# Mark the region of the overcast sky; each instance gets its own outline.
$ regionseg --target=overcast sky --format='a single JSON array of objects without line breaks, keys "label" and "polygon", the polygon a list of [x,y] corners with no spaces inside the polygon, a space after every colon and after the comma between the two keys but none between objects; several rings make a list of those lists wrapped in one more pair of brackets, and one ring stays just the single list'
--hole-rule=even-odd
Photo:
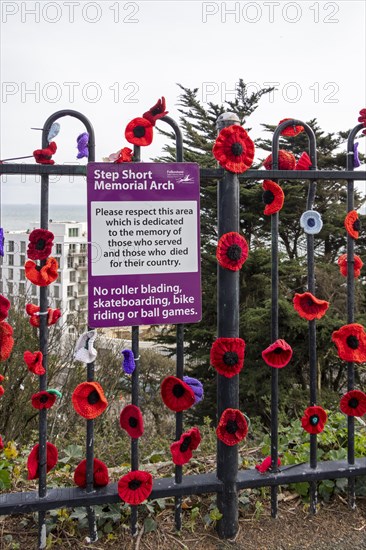
[{"label": "overcast sky", "polygon": [[[124,137],[125,124],[152,106],[160,96],[165,95],[170,116],[177,119],[178,82],[188,87],[198,87],[200,100],[219,102],[233,98],[232,90],[240,77],[254,89],[275,84],[277,92],[263,98],[258,109],[249,121],[253,139],[261,135],[261,123],[277,124],[281,118],[292,117],[308,120],[315,117],[323,129],[330,132],[353,127],[357,124],[358,111],[366,106],[365,89],[366,14],[365,1],[307,1],[291,2],[279,1],[224,2],[173,1],[99,2],[68,1],[48,2],[1,2],[1,136],[0,159],[28,155],[41,146],[41,133],[29,128],[41,127],[50,114],[64,108],[78,109],[90,119],[96,132],[96,160],[128,145]],[[32,176],[22,183],[19,177],[2,177],[2,204],[18,202],[39,203],[39,185]],[[62,130],[56,139],[58,150],[54,158],[59,163],[76,163],[76,136],[85,129],[79,122],[64,118],[60,120]],[[66,179],[52,184],[51,200],[60,204],[85,202],[85,178],[71,182]],[[162,138],[155,135],[153,144],[141,152],[146,162],[161,151]],[[361,151],[365,153],[365,145],[362,139]]]}]

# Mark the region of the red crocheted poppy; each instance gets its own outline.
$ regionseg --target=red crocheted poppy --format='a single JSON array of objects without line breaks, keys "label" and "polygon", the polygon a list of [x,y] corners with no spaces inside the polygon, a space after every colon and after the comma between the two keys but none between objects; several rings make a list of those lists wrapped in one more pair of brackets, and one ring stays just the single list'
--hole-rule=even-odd
[{"label": "red crocheted poppy", "polygon": [[[94,457],[93,470],[93,483],[95,487],[100,487],[108,485],[109,481],[109,476],[107,466],[100,460]],[[75,470],[74,475],[74,480],[75,484],[81,488],[85,488],[87,484],[86,477],[86,472],[87,462],[85,458],[78,465]]]},{"label": "red crocheted poppy", "polygon": [[295,169],[296,170],[309,170],[312,165],[311,159],[310,159],[309,155],[305,152],[303,152],[296,164]]},{"label": "red crocheted poppy", "polygon": [[[293,154],[287,151],[283,150],[278,150],[278,170],[294,170],[296,164],[296,160]],[[263,164],[267,170],[272,170],[272,155],[270,154],[265,160]]]},{"label": "red crocheted poppy", "polygon": [[164,97],[162,95],[162,98],[157,101],[156,104],[143,114],[143,118],[147,119],[153,125],[155,125],[156,120],[157,120],[163,117],[168,114],[168,111],[166,111],[166,102]]},{"label": "red crocheted poppy", "polygon": [[50,393],[46,391],[41,391],[31,396],[33,397],[31,399],[32,405],[33,407],[40,410],[43,409],[47,409],[51,408],[54,404],[56,400],[56,395],[52,393]]},{"label": "red crocheted poppy", "polygon": [[173,463],[177,465],[182,465],[188,462],[192,457],[192,450],[196,450],[201,441],[201,435],[199,429],[194,427],[182,434],[179,440],[171,444],[170,448],[172,457]]},{"label": "red crocheted poppy", "polygon": [[[40,307],[33,304],[26,304],[26,312],[30,317],[29,321],[31,325],[38,328],[40,325],[40,314],[39,316]],[[47,311],[48,313],[47,318],[47,322],[48,326],[55,324],[61,316],[61,311],[58,309],[54,309],[48,308]]]},{"label": "red crocheted poppy", "polygon": [[4,395],[5,391],[4,387],[1,385],[0,386],[0,397],[2,397]]},{"label": "red crocheted poppy", "polygon": [[[271,456],[267,456],[260,464],[255,465],[255,469],[257,469],[261,474],[266,472],[270,469],[272,461]],[[279,457],[278,459],[277,464],[279,466],[281,465],[281,461]]]},{"label": "red crocheted poppy", "polygon": [[151,474],[145,471],[135,470],[121,477],[118,483],[118,494],[122,500],[131,505],[136,505],[141,504],[144,500],[148,498],[152,491],[153,483],[153,479]]},{"label": "red crocheted poppy", "polygon": [[361,226],[357,211],[353,210],[346,215],[344,222],[345,228],[348,234],[354,239],[358,239],[359,237],[359,233],[361,229]]},{"label": "red crocheted poppy", "polygon": [[117,159],[113,162],[116,163],[132,162],[133,160],[133,152],[130,148],[126,147],[125,147],[123,148],[122,148]]},{"label": "red crocheted poppy", "polygon": [[294,310],[296,310],[300,317],[310,321],[316,319],[321,319],[325,314],[329,306],[329,302],[322,300],[316,298],[311,292],[306,292],[302,294],[296,293],[293,299]]},{"label": "red crocheted poppy", "polygon": [[72,395],[72,400],[75,411],[84,418],[89,419],[93,419],[102,414],[108,405],[108,403],[103,390],[100,384],[96,382],[85,382],[78,385],[75,389]]},{"label": "red crocheted poppy", "polygon": [[[31,480],[35,479],[39,477],[39,444],[36,444],[31,451],[28,457],[27,463],[28,475],[28,479]],[[46,469],[47,473],[55,467],[57,463],[58,459],[58,451],[56,447],[51,443],[47,442],[46,446],[47,452],[47,467]]]},{"label": "red crocheted poppy", "polygon": [[366,108],[364,108],[359,111],[359,113],[358,122],[362,123],[366,128]]},{"label": "red crocheted poppy", "polygon": [[137,439],[137,438],[141,437],[144,432],[144,428],[143,417],[140,410],[136,405],[131,404],[124,407],[121,412],[120,417],[120,424],[121,428],[125,430],[131,438]]},{"label": "red crocheted poppy", "polygon": [[262,352],[262,357],[266,364],[272,367],[277,368],[282,368],[286,366],[289,362],[292,356],[293,352],[292,348],[286,341],[282,339],[278,339],[272,344]]},{"label": "red crocheted poppy", "polygon": [[254,143],[251,139],[246,131],[240,125],[233,125],[222,129],[216,139],[213,149],[213,154],[216,159],[223,168],[234,173],[242,173],[249,169],[253,162],[255,149]]},{"label": "red crocheted poppy", "polygon": [[[347,254],[343,254],[339,257],[338,262],[338,264],[340,269],[340,273],[345,277],[347,277],[348,268],[347,263]],[[362,267],[363,267],[363,262],[359,256],[358,255],[354,255],[354,277],[357,278],[360,276]]]},{"label": "red crocheted poppy", "polygon": [[310,406],[304,411],[304,415],[301,420],[302,427],[310,434],[317,434],[323,431],[325,424],[327,420],[327,414],[323,408],[319,406]]},{"label": "red crocheted poppy", "polygon": [[216,257],[221,267],[234,271],[238,271],[245,262],[248,256],[248,245],[244,237],[236,232],[230,232],[221,236],[218,242],[216,253]]},{"label": "red crocheted poppy", "polygon": [[180,379],[174,376],[168,376],[161,382],[161,395],[164,403],[171,411],[180,412],[189,409],[195,402],[195,394],[188,384],[187,384]]},{"label": "red crocheted poppy", "polygon": [[144,118],[138,117],[130,121],[125,130],[125,137],[128,142],[140,146],[147,146],[151,144],[153,139],[153,126],[150,121]]},{"label": "red crocheted poppy", "polygon": [[57,149],[57,146],[55,142],[50,142],[47,148],[40,149],[33,151],[33,155],[37,163],[44,164],[48,164],[52,165],[54,164],[54,160],[52,160],[52,155],[56,153]]},{"label": "red crocheted poppy", "polygon": [[0,323],[0,361],[4,361],[8,359],[12,351],[14,344],[14,340],[12,336],[13,334],[13,329],[5,320]]},{"label": "red crocheted poppy", "polygon": [[5,378],[1,373],[0,375],[0,383],[4,381],[5,379]]},{"label": "red crocheted poppy", "polygon": [[235,445],[244,439],[248,432],[248,427],[247,422],[243,414],[238,409],[226,408],[222,414],[216,430],[217,437],[224,443],[229,446]]},{"label": "red crocheted poppy", "polygon": [[[299,134],[304,131],[304,127],[300,125],[291,125],[293,126],[288,126],[288,127],[281,131],[281,135],[289,137],[293,137],[298,135]],[[291,120],[291,118],[286,118],[279,121],[278,126],[282,123],[286,121]]]},{"label": "red crocheted poppy", "polygon": [[8,315],[8,314],[10,307],[10,302],[7,298],[2,295],[0,295],[0,322],[4,320]]},{"label": "red crocheted poppy", "polygon": [[46,261],[45,265],[41,267],[32,260],[28,260],[25,264],[25,276],[34,284],[38,286],[47,286],[57,280],[58,274],[58,263],[56,259],[50,256]]},{"label": "red crocheted poppy", "polygon": [[51,253],[52,248],[53,244],[54,234],[48,230],[42,229],[34,229],[29,235],[29,240],[27,252],[28,257],[33,260],[43,260],[47,258]]},{"label": "red crocheted poppy", "polygon": [[266,205],[264,211],[264,215],[270,215],[275,213],[282,209],[284,202],[284,193],[281,187],[276,183],[270,180],[264,180],[262,187],[264,190],[263,196],[263,201]]},{"label": "red crocheted poppy", "polygon": [[221,337],[216,339],[211,348],[210,353],[210,362],[219,374],[229,378],[233,377],[241,371],[244,365],[245,341],[240,338],[227,338]]},{"label": "red crocheted poppy", "polygon": [[0,434],[0,451],[4,449],[4,444],[2,436]]},{"label": "red crocheted poppy", "polygon": [[335,343],[340,359],[350,362],[362,363],[366,362],[366,334],[364,328],[361,324],[353,323],[342,326],[339,330],[333,332],[332,337],[332,341]]},{"label": "red crocheted poppy", "polygon": [[359,390],[351,390],[342,397],[340,401],[340,410],[344,413],[349,416],[353,416],[362,417],[366,412],[366,394]]},{"label": "red crocheted poppy", "polygon": [[41,351],[37,351],[33,353],[27,350],[23,355],[25,363],[27,364],[28,370],[34,374],[39,375],[43,375],[46,371],[43,366],[43,355]]}]

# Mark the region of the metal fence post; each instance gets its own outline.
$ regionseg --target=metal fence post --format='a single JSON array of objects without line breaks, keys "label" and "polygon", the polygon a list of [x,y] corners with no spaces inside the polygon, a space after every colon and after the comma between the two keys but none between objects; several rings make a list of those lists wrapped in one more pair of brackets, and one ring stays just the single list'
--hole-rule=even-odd
[{"label": "metal fence post", "polygon": [[[230,447],[217,440],[217,478],[223,482],[223,491],[217,495],[217,505],[223,516],[216,527],[221,538],[231,538],[236,535],[238,528],[238,498],[237,489],[238,453],[237,445]],[[218,283],[218,294],[217,315],[218,337],[224,337],[235,338],[239,336],[239,271],[232,271],[225,269],[218,265],[217,271]],[[239,232],[239,179],[237,174],[225,171],[223,179],[218,183],[218,239],[227,232]],[[239,375],[229,378],[217,374],[217,414],[218,419],[226,408],[238,408],[239,402]],[[221,114],[217,121],[217,127],[218,131],[228,126],[241,124],[238,117],[235,113],[226,113],[224,118]]]}]

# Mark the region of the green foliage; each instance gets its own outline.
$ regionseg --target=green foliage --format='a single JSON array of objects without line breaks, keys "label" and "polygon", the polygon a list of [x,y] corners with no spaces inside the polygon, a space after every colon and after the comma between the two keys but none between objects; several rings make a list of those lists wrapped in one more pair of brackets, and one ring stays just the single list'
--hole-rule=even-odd
[{"label": "green foliage", "polygon": [[[347,460],[347,440],[348,436],[347,417],[342,413],[328,411],[328,419],[324,429],[317,437],[318,446],[317,457],[318,461],[334,460]],[[278,450],[282,466],[305,463],[309,462],[310,456],[310,447],[309,434],[303,429],[299,417],[288,425],[280,423],[278,434]],[[325,480],[320,482],[318,488],[319,495],[327,502],[334,493],[344,492],[347,486],[347,479],[340,478],[336,480]],[[366,446],[366,427],[363,421],[356,418],[355,429],[355,457],[363,457]],[[309,497],[309,483],[295,483],[290,486],[302,497]],[[264,456],[270,455],[271,446],[270,435],[264,435],[261,451]],[[364,480],[360,478],[360,491],[364,484]]]}]

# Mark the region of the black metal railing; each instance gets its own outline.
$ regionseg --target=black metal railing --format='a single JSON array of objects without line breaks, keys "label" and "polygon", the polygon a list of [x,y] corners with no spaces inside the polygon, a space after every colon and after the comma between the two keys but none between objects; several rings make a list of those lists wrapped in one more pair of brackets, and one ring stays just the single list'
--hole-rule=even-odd
[{"label": "black metal railing", "polygon": [[[229,447],[219,440],[217,447],[217,473],[183,476],[182,466],[175,466],[175,477],[155,479],[151,498],[175,497],[175,524],[177,529],[181,528],[182,496],[217,492],[218,506],[224,517],[217,523],[220,537],[229,538],[235,536],[238,528],[238,491],[245,488],[271,487],[271,509],[273,518],[277,515],[277,486],[306,481],[310,484],[310,505],[312,513],[316,511],[317,483],[325,479],[349,478],[349,506],[355,506],[355,476],[366,475],[366,457],[355,459],[354,442],[354,418],[348,416],[348,459],[343,461],[317,462],[317,435],[310,435],[310,448],[309,463],[278,467],[278,369],[272,369],[271,393],[271,470],[264,476],[253,470],[238,470],[238,446]],[[354,208],[354,181],[366,180],[366,171],[353,172],[353,156],[354,138],[363,127],[361,123],[350,132],[347,147],[347,165],[344,171],[317,170],[316,136],[308,125],[297,119],[284,122],[275,130],[272,144],[273,170],[251,170],[239,175],[220,169],[200,169],[201,180],[212,179],[218,180],[218,235],[239,230],[239,187],[246,180],[265,179],[309,182],[307,210],[313,209],[317,180],[347,180],[347,213]],[[39,479],[38,492],[7,493],[0,496],[0,515],[39,512],[39,548],[46,548],[46,512],[51,509],[86,506],[87,510],[91,543],[97,541],[97,530],[93,506],[120,502],[116,482],[97,490],[93,486],[94,435],[94,420],[86,420],[86,440],[87,482],[86,489],[72,488],[47,489],[46,465],[47,409],[42,409],[39,415]],[[239,273],[218,267],[218,337],[239,337]],[[312,165],[310,171],[278,170],[279,138],[283,129],[294,124],[303,126],[309,140],[309,154]],[[48,229],[49,178],[52,175],[86,176],[86,166],[73,165],[0,164],[0,174],[41,174],[41,195],[40,228]],[[279,286],[278,263],[278,240],[279,212],[271,215],[272,278],[271,337],[273,342],[279,338],[278,313]],[[227,408],[239,408],[239,374],[230,379],[217,375],[217,417]],[[92,126],[86,117],[77,111],[63,110],[52,114],[45,123],[42,134],[42,148],[48,145],[47,136],[52,123],[64,116],[76,117],[84,124],[89,135],[89,161],[95,161],[95,140]],[[353,239],[347,235],[347,323],[354,323],[354,279],[353,275],[354,245]],[[309,321],[310,406],[316,404],[317,357],[316,352],[316,321]],[[47,369],[48,330],[46,316],[48,301],[48,287],[41,287],[39,296],[40,314],[39,342],[44,359],[43,366]],[[132,349],[136,364],[131,383],[132,404],[139,405],[139,327],[135,325],[132,329]],[[184,367],[184,326],[176,325],[176,376],[183,379]],[[309,292],[315,293],[314,235],[307,235],[307,251],[308,263],[307,284]],[[183,141],[179,127],[172,118],[165,116],[161,120],[173,129],[176,140],[176,162],[183,162]],[[139,469],[139,448],[137,439],[131,439],[131,470]],[[176,413],[176,441],[183,434],[183,413]],[[348,390],[354,389],[354,364],[348,362]],[[137,507],[132,505],[131,522],[131,534],[137,533]],[[94,381],[94,362],[87,365],[87,381]],[[40,390],[47,390],[47,372],[40,378]],[[134,146],[134,160],[140,161],[140,147]]]}]

